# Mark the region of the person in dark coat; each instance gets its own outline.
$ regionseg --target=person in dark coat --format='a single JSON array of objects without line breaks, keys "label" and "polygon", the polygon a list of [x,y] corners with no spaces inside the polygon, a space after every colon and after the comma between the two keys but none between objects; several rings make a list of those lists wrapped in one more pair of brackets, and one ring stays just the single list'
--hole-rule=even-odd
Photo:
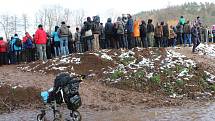
[{"label": "person in dark coat", "polygon": [[194,53],[196,48],[200,43],[198,33],[197,26],[198,25],[194,24],[191,30],[191,34],[192,38],[193,46],[192,52]]},{"label": "person in dark coat", "polygon": [[109,18],[108,17],[107,22],[105,25],[105,30],[104,28],[105,33],[105,37],[106,39],[104,47],[105,49],[110,48],[110,42],[112,41],[113,31],[113,24],[111,18]]},{"label": "person in dark coat", "polygon": [[148,42],[146,37],[147,31],[147,29],[145,21],[144,20],[141,22],[140,29],[140,35],[142,44],[144,48],[148,48]]},{"label": "person in dark coat", "polygon": [[168,45],[169,32],[169,28],[167,22],[166,24],[163,22],[161,22],[161,26],[163,27],[163,34],[162,43],[162,47],[167,47]]},{"label": "person in dark coat", "polygon": [[132,35],[134,31],[133,24],[133,20],[131,15],[129,14],[128,16],[128,20],[126,26],[127,30],[127,34],[128,48],[129,49],[133,48],[134,44],[133,36]]}]

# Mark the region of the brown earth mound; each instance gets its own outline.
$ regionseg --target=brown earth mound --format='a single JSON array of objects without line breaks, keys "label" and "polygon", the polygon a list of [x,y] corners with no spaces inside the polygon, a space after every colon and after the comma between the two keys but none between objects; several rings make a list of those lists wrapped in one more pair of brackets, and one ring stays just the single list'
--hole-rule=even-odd
[{"label": "brown earth mound", "polygon": [[5,85],[1,85],[3,86],[0,86],[0,114],[6,112],[10,112],[16,109],[23,108],[32,108],[42,104],[41,101],[41,99],[39,95],[40,94],[40,90],[33,87],[29,87],[25,88],[21,87],[16,87],[18,86],[13,87]]}]

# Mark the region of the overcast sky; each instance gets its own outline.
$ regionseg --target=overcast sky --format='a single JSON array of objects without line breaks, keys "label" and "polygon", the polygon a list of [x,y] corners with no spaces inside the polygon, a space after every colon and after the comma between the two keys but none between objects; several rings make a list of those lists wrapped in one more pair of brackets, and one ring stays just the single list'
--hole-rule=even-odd
[{"label": "overcast sky", "polygon": [[51,5],[55,5],[57,4],[62,6],[66,8],[77,9],[83,9],[88,12],[90,16],[97,14],[101,14],[111,9],[114,9],[120,12],[125,13],[136,13],[141,11],[155,9],[164,8],[168,6],[169,5],[175,5],[182,4],[186,2],[190,2],[194,1],[199,2],[215,2],[215,0],[129,0],[80,0],[1,0],[1,2],[0,13],[4,13],[6,12],[15,14],[19,14],[26,13],[33,16],[38,9]]},{"label": "overcast sky", "polygon": [[[1,5],[0,10],[0,15],[3,14],[7,13],[11,15],[16,15],[20,16],[24,13],[28,15],[28,17],[30,17],[32,21],[36,19],[34,19],[35,14],[38,10],[39,9],[54,5],[59,5],[65,8],[76,9],[81,9],[85,10],[86,17],[87,16],[101,15],[101,20],[106,21],[106,17],[110,17],[110,13],[107,12],[114,11],[120,15],[122,14],[120,13],[128,13],[132,14],[140,12],[154,9],[158,9],[168,7],[166,6],[178,5],[182,4],[186,2],[194,2],[192,1],[201,2],[214,2],[215,4],[215,0],[1,0],[0,5]],[[0,34],[2,34],[1,28],[0,30]]]}]

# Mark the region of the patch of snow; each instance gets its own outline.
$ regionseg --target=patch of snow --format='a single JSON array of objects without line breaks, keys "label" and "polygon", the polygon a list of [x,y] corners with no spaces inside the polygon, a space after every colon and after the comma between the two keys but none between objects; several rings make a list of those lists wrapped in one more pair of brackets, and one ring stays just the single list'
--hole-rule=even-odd
[{"label": "patch of snow", "polygon": [[215,57],[215,44],[204,44],[200,43],[197,47],[196,49],[199,53],[199,55],[207,55],[213,57]]},{"label": "patch of snow", "polygon": [[136,54],[132,51],[130,50],[127,52],[123,53],[118,57],[122,59],[131,57]]},{"label": "patch of snow", "polygon": [[150,73],[145,76],[149,79],[152,77],[153,77],[153,73]]},{"label": "patch of snow", "polygon": [[62,71],[66,69],[68,67],[52,67],[52,69],[57,70],[58,70]]},{"label": "patch of snow", "polygon": [[111,56],[107,55],[106,53],[102,53],[102,54],[101,58],[106,59],[112,61],[113,60]]},{"label": "patch of snow", "polygon": [[188,73],[188,69],[184,69],[178,76],[178,77],[182,77],[187,75]]},{"label": "patch of snow", "polygon": [[206,71],[204,71],[207,75],[208,76],[210,77],[206,80],[209,82],[214,83],[215,81],[215,76],[212,74]]}]

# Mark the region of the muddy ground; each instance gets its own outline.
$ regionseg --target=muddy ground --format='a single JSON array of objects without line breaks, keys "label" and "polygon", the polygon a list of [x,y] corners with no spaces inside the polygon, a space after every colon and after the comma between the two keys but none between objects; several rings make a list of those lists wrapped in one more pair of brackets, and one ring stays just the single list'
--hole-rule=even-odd
[{"label": "muddy ground", "polygon": [[[208,102],[209,101],[201,100],[196,101],[194,100],[182,100],[164,97],[159,95],[154,94],[142,93],[134,91],[130,91],[122,90],[103,85],[97,81],[95,81],[90,78],[88,78],[81,83],[80,91],[83,102],[83,106],[79,109],[83,117],[83,121],[136,121],[151,120],[168,119],[166,120],[177,119],[182,120],[183,115],[187,119],[191,118],[185,113],[192,113],[199,105],[203,107],[207,107],[204,102]],[[46,90],[53,86],[53,80],[55,76],[52,74],[45,74],[29,72],[23,72],[18,69],[16,65],[9,65],[0,67],[0,81],[1,85],[5,84],[19,87],[37,89],[33,93],[38,96],[40,95],[35,93],[39,90]],[[31,106],[32,108],[27,108],[30,103],[20,103],[20,105],[13,109],[6,109],[6,113],[0,115],[0,121],[30,121],[30,120],[34,121],[39,110],[42,104]],[[213,62],[214,58],[210,58],[203,55],[202,56],[195,54],[194,56],[191,52],[189,47],[184,49],[174,49],[177,51],[195,60],[199,63],[203,64],[205,69],[210,70],[210,73],[215,74],[215,66]],[[176,112],[183,109],[184,111],[180,113],[181,117],[173,114],[172,111]],[[198,116],[195,113],[191,115],[195,115],[193,119],[198,119]],[[23,93],[27,93],[30,91],[26,89]],[[212,115],[207,118],[209,119],[214,116]],[[205,116],[201,116],[200,119]],[[204,108],[201,110],[205,111]],[[7,112],[12,111],[8,114]],[[178,117],[180,118],[173,118]],[[189,107],[192,106],[192,108]]]}]

